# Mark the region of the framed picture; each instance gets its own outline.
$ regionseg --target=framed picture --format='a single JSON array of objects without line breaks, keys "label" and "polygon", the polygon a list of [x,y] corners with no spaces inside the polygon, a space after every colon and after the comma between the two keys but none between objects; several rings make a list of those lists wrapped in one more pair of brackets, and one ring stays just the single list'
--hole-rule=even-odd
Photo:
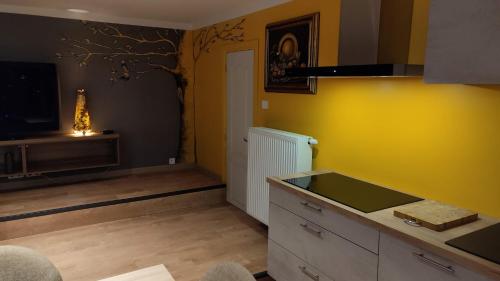
[{"label": "framed picture", "polygon": [[312,94],[316,94],[316,78],[296,77],[286,77],[285,72],[286,68],[307,67],[312,67],[317,66],[318,55],[319,31],[319,13],[313,14],[270,24],[266,26],[266,51],[265,74],[265,88],[266,92],[282,92]]}]

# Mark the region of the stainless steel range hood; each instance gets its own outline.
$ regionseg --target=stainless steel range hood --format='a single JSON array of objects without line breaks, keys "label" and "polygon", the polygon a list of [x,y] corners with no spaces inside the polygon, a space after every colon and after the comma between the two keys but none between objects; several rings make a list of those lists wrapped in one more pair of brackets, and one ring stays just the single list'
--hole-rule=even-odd
[{"label": "stainless steel range hood", "polygon": [[413,8],[414,0],[341,0],[341,9],[338,66],[297,68],[287,70],[287,76],[321,76],[338,77],[365,76],[369,77],[378,76],[421,76],[423,72],[423,65],[412,65],[408,64],[410,48]]}]

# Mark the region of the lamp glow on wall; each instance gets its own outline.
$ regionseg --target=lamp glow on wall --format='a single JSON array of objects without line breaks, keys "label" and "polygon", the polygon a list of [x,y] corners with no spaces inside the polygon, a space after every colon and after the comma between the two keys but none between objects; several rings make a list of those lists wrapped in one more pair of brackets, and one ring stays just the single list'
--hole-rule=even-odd
[{"label": "lamp glow on wall", "polygon": [[73,127],[74,135],[77,136],[87,136],[93,134],[91,128],[91,122],[89,113],[86,101],[86,94],[84,89],[78,89],[77,92],[74,121]]}]

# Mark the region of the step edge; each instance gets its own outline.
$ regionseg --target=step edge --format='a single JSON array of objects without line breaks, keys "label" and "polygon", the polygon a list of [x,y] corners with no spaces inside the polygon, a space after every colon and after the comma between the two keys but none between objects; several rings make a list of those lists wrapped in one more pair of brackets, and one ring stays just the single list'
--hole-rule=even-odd
[{"label": "step edge", "polygon": [[212,185],[167,192],[126,198],[109,200],[92,203],[88,203],[76,205],[30,212],[12,215],[9,215],[0,217],[0,223],[4,222],[20,220],[30,218],[39,217],[63,213],[83,210],[108,206],[124,204],[143,201],[156,199],[192,193],[207,191],[226,188],[226,184],[218,184]]}]

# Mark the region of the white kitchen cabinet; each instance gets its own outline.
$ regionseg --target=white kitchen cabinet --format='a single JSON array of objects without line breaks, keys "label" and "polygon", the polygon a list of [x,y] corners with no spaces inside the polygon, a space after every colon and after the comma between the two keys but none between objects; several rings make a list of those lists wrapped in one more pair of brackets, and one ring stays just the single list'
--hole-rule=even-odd
[{"label": "white kitchen cabinet", "polygon": [[286,191],[280,188],[270,188],[270,201],[275,204],[328,230],[333,233],[338,235],[374,253],[378,253],[378,249],[379,233],[377,229],[371,227],[361,223],[337,212],[335,212],[319,204]]},{"label": "white kitchen cabinet", "polygon": [[493,280],[464,268],[437,255],[421,249],[384,233],[381,233],[380,238],[379,261],[379,281],[420,281],[424,280],[441,281],[493,281]]},{"label": "white kitchen cabinet", "polygon": [[355,244],[350,241],[332,233],[327,230],[272,203],[270,204],[269,231],[269,239],[278,244],[309,264],[323,272],[330,278],[336,281],[377,281],[377,269],[378,259],[377,255]]},{"label": "white kitchen cabinet", "polygon": [[333,281],[316,268],[310,265],[276,243],[272,241],[269,241],[268,246],[269,250],[268,261],[268,274],[274,277],[275,280],[298,281]]},{"label": "white kitchen cabinet", "polygon": [[431,0],[430,5],[424,80],[429,83],[491,84],[500,84],[500,0]]},{"label": "white kitchen cabinet", "polygon": [[407,225],[400,219],[395,217],[391,208],[365,214],[327,199],[323,199],[308,191],[291,186],[279,179],[270,178],[268,272],[276,281],[316,281],[320,280],[335,281],[421,281],[425,280],[440,281],[500,281],[499,269],[496,265],[472,256],[445,244],[447,240],[490,226],[498,221],[482,215],[477,222],[440,233],[423,228],[417,228]]}]

